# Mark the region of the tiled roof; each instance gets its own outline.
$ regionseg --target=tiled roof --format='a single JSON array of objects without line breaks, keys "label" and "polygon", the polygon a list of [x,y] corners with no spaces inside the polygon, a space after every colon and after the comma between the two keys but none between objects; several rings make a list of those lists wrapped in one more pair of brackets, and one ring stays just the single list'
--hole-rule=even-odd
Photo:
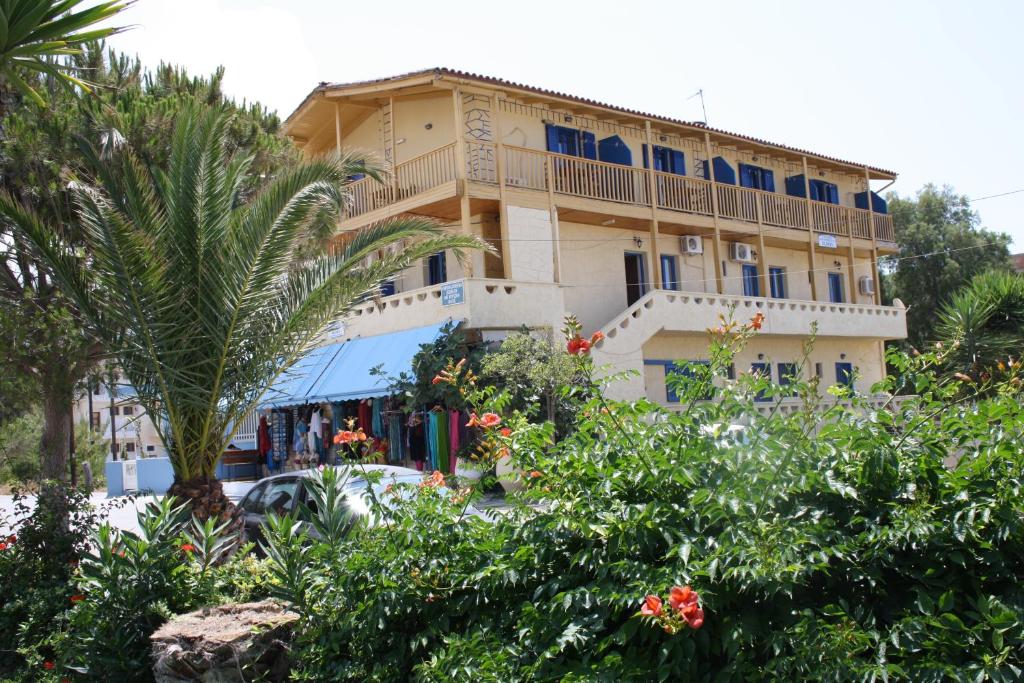
[{"label": "tiled roof", "polygon": [[346,83],[320,83],[303,101],[285,121],[286,126],[306,103],[320,93],[331,90],[380,84],[430,74],[437,78],[445,77],[477,81],[486,84],[528,91],[543,95],[616,111],[627,114],[705,130],[710,132],[742,139],[756,144],[774,147],[844,165],[868,169],[884,175],[895,177],[895,172],[818,153],[772,142],[751,136],[711,127],[702,122],[686,121],[617,106],[578,96],[519,83],[503,79],[442,67],[430,68],[387,77]]}]

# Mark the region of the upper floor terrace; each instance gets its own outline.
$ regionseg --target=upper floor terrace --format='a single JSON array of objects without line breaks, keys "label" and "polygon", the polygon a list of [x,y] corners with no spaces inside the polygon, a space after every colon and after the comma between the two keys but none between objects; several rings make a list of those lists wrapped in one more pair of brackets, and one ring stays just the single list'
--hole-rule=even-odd
[{"label": "upper floor terrace", "polygon": [[[452,222],[471,233],[472,215],[498,215],[499,228],[491,239],[498,251],[498,268],[476,276],[513,278],[509,255],[516,237],[509,225],[507,206],[550,207],[553,219],[606,227],[610,231],[625,229],[650,231],[652,249],[667,235],[697,235],[707,240],[712,251],[718,292],[723,293],[722,270],[729,242],[746,241],[763,254],[767,245],[806,250],[809,270],[815,269],[815,251],[842,253],[852,265],[856,258],[869,260],[876,270],[877,256],[897,250],[892,221],[872,182],[895,180],[891,172],[708,127],[703,124],[672,120],[517,84],[438,68],[377,81],[339,85],[324,84],[314,90],[286,122],[286,131],[308,155],[358,148],[377,156],[389,172],[384,182],[356,178],[341,229],[350,229],[394,215],[410,212]],[[651,253],[651,282],[657,288],[664,281],[657,253]],[[759,273],[768,291],[768,272]],[[850,291],[856,286],[849,268]]]}]

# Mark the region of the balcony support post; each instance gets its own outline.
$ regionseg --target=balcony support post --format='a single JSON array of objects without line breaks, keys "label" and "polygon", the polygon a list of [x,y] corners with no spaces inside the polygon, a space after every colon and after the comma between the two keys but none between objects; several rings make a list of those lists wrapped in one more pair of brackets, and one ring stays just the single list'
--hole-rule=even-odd
[{"label": "balcony support post", "polygon": [[550,154],[545,154],[545,169],[551,227],[552,241],[553,275],[554,282],[559,283],[561,279],[560,234],[558,219],[558,211],[554,196],[554,176],[552,158]]},{"label": "balcony support post", "polygon": [[763,214],[762,201],[764,196],[758,190],[753,193],[755,201],[756,216],[758,229],[758,255],[757,266],[761,282],[762,294],[765,298],[770,297],[771,293],[770,284],[768,273],[767,255],[764,238]]},{"label": "balcony support post", "polygon": [[[870,171],[866,166],[864,169],[867,204],[868,208],[868,221],[872,252],[871,256],[872,276],[874,278],[875,290],[873,297],[874,302],[877,306],[881,304],[881,283],[878,265],[878,249],[873,214],[873,205],[870,182]],[[883,345],[883,360],[884,358],[884,343]]]},{"label": "balcony support post", "polygon": [[[456,193],[459,199],[461,232],[465,235],[472,234],[470,219],[471,209],[468,188],[467,175],[466,144],[464,132],[465,126],[463,113],[461,89],[457,87],[452,88],[455,138],[454,160],[455,165]],[[472,260],[467,260],[465,266],[465,276],[469,278],[474,277],[474,269]]]},{"label": "balcony support post", "polygon": [[720,226],[720,216],[717,184],[714,178],[712,146],[709,133],[705,132],[704,138],[708,167],[711,176],[710,183],[713,213],[713,247],[716,293],[723,294],[722,257]]},{"label": "balcony support post", "polygon": [[390,121],[388,138],[387,142],[389,149],[390,162],[391,166],[389,170],[390,178],[390,183],[391,201],[398,201],[398,185],[397,162],[395,139],[395,135],[396,113],[394,97],[389,97],[389,103]]},{"label": "balcony support post", "polygon": [[817,236],[815,226],[809,188],[809,169],[805,155],[802,160],[805,189],[805,197],[806,213],[809,237],[808,242],[808,273],[811,291],[811,299],[818,302],[817,288],[816,265],[816,253],[815,249]]},{"label": "balcony support post", "polygon": [[859,292],[857,285],[857,277],[855,271],[855,257],[854,238],[852,232],[852,222],[848,231],[848,257],[849,261],[848,276],[848,283],[850,294],[849,298],[851,303],[857,303],[857,299]]},{"label": "balcony support post", "polygon": [[342,137],[341,110],[341,106],[340,102],[335,102],[335,141],[336,153],[340,159],[342,151],[341,141]]},{"label": "balcony support post", "polygon": [[511,280],[511,266],[509,232],[507,206],[507,177],[505,166],[507,159],[504,145],[498,94],[492,93],[490,102],[493,125],[496,161],[496,169],[499,193],[499,213],[498,217],[501,243],[500,248],[503,275],[506,280]]},{"label": "balcony support post", "polygon": [[656,289],[661,289],[663,285],[663,274],[661,272],[659,236],[659,225],[657,215],[657,185],[653,160],[653,140],[650,121],[645,119],[645,133],[649,158],[648,171],[648,184],[649,202],[651,210],[650,237],[651,246],[650,250],[651,260],[652,285]]}]

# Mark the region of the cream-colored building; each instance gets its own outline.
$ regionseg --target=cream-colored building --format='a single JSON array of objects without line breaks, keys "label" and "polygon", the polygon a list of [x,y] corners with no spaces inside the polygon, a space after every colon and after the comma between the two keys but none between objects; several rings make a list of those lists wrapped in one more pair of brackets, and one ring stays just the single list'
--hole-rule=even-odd
[{"label": "cream-colored building", "polygon": [[862,393],[884,375],[883,341],[906,337],[905,308],[879,305],[877,258],[896,251],[892,221],[876,192],[896,178],[892,172],[693,123],[650,115],[569,95],[447,69],[433,69],[373,81],[317,86],[286,121],[285,131],[310,157],[349,149],[373,153],[392,173],[384,183],[365,177],[352,183],[354,201],[339,226],[346,232],[401,213],[428,216],[491,242],[496,254],[474,253],[464,266],[447,253],[410,269],[345,321],[344,337],[372,336],[455,318],[493,340],[525,325],[558,330],[566,313],[576,314],[588,332],[602,330],[606,338],[594,349],[595,362],[620,370],[636,370],[637,378],[611,389],[619,398],[645,396],[670,406],[674,399],[664,382],[676,362],[707,358],[707,329],[731,311],[741,321],[763,311],[765,326],[737,360],[736,371],[767,370],[778,379],[801,355],[801,346],[815,323],[818,337],[806,371],[818,373],[826,384],[853,378]]},{"label": "cream-colored building", "polygon": [[120,378],[115,381],[113,390],[105,383],[97,382],[87,388],[74,404],[73,415],[76,423],[85,422],[109,444],[113,437],[116,444],[117,458],[123,460],[166,456],[166,451],[150,417],[138,402],[133,388]]}]

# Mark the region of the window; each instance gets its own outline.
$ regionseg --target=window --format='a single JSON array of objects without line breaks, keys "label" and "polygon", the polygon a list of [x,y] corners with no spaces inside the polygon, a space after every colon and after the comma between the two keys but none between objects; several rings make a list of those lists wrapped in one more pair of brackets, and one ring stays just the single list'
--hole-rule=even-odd
[{"label": "window", "polygon": [[155,452],[155,446],[153,445],[147,445],[146,447],[146,451],[149,452]]},{"label": "window", "polygon": [[852,364],[848,362],[838,362],[835,364],[836,374],[836,379],[837,383],[846,386],[852,390],[854,386],[854,374]]},{"label": "window", "polygon": [[804,174],[786,177],[786,193],[791,196],[806,197],[808,188],[810,192],[810,199],[817,201],[835,204],[839,204],[838,186],[819,179],[812,179],[805,181]]},{"label": "window", "polygon": [[626,252],[624,256],[625,270],[625,276],[627,300],[627,306],[630,306],[647,293],[648,289],[648,282],[646,276],[645,254],[633,252]]},{"label": "window", "polygon": [[126,452],[132,453],[135,452],[135,443],[133,442],[128,442],[125,444],[125,448]]},{"label": "window", "polygon": [[264,491],[266,490],[267,484],[265,483],[257,486],[251,490],[243,499],[240,504],[242,508],[246,513],[259,514],[263,512],[262,500]]},{"label": "window", "polygon": [[842,275],[838,273],[828,273],[829,295],[831,303],[843,303],[844,299]]},{"label": "window", "polygon": [[596,137],[593,133],[551,124],[546,124],[546,139],[548,151],[571,156],[581,156],[588,159],[597,159]]},{"label": "window", "polygon": [[818,379],[823,377],[823,364],[820,362],[815,362],[815,375]]},{"label": "window", "polygon": [[759,287],[759,278],[756,266],[751,264],[743,264],[742,276],[743,278],[743,292],[744,296],[748,296],[755,297],[760,296]]},{"label": "window", "polygon": [[[771,379],[771,367],[770,363],[757,362],[751,364],[751,374],[758,375],[769,380]],[[757,392],[755,397],[755,401],[765,401],[769,400],[764,390]]]},{"label": "window", "polygon": [[[736,185],[736,175],[734,170],[723,157],[718,156],[713,159],[710,165],[705,159],[702,163],[703,167],[703,177],[708,180],[713,180],[718,183],[725,184]],[[712,179],[712,170],[714,176]]]},{"label": "window", "polygon": [[444,252],[440,252],[429,257],[427,265],[427,286],[440,284],[447,281],[446,262],[446,256]]},{"label": "window", "polygon": [[650,168],[649,156],[653,157],[653,164],[654,170],[679,175],[686,175],[685,156],[682,151],[656,145],[652,147],[653,153],[649,155],[648,147],[645,143],[642,147],[643,161],[644,168]]},{"label": "window", "polygon": [[[664,368],[666,397],[666,403],[680,403],[680,398],[676,390],[688,380],[696,377],[695,368],[699,366],[706,367],[710,366],[710,361],[688,361],[680,365],[672,361],[662,360],[644,360],[645,365],[660,366]],[[707,393],[699,397],[702,400],[709,400],[713,397],[710,388]]]},{"label": "window", "polygon": [[125,406],[121,409],[122,415],[129,416],[130,416],[134,414],[134,407],[132,406]]},{"label": "window", "polygon": [[385,297],[394,295],[396,292],[395,282],[393,279],[385,282],[381,284],[380,289],[380,296]]},{"label": "window", "polygon": [[101,413],[97,412],[91,412],[91,425],[93,429],[99,429],[101,425]]},{"label": "window", "polygon": [[291,510],[294,505],[299,483],[297,479],[289,478],[290,479],[272,480],[268,483],[266,491],[262,497],[261,503],[264,513],[274,512],[279,515],[285,514]]},{"label": "window", "polygon": [[775,192],[774,178],[774,174],[772,170],[754,165],[740,163],[739,170],[740,185],[744,187],[758,189],[770,192]]},{"label": "window", "polygon": [[674,255],[661,255],[661,266],[662,284],[664,289],[678,291],[680,287],[678,272],[678,257]]},{"label": "window", "polygon": [[773,298],[787,298],[786,289],[786,273],[784,268],[775,266],[769,267],[769,276],[770,296]]},{"label": "window", "polygon": [[[798,374],[798,365],[795,363],[778,363],[777,367],[778,377],[778,384],[783,387],[794,383],[799,379]],[[795,390],[789,390],[784,393],[790,396],[795,395]]]}]

